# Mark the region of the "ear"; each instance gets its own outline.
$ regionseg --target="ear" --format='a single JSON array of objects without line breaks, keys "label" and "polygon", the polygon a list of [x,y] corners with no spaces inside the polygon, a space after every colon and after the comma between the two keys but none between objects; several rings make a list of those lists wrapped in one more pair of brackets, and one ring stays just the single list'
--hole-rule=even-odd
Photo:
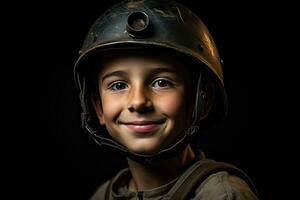
[{"label": "ear", "polygon": [[201,104],[202,104],[201,109],[200,116],[200,120],[202,120],[206,118],[210,112],[212,108],[214,100],[215,92],[214,84],[211,82],[207,82],[200,92]]},{"label": "ear", "polygon": [[95,97],[95,95],[91,95],[93,96],[91,98],[93,107],[97,115],[97,117],[99,121],[99,122],[101,125],[105,125],[105,118],[104,120],[102,105],[100,99]]}]

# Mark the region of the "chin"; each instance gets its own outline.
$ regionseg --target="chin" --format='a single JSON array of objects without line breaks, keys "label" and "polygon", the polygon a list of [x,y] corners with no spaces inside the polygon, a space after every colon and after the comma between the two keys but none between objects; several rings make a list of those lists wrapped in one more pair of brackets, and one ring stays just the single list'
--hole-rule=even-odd
[{"label": "chin", "polygon": [[157,153],[160,149],[159,150],[159,145],[144,144],[142,143],[140,144],[136,144],[133,146],[127,146],[129,150],[135,153],[145,155],[151,155]]}]

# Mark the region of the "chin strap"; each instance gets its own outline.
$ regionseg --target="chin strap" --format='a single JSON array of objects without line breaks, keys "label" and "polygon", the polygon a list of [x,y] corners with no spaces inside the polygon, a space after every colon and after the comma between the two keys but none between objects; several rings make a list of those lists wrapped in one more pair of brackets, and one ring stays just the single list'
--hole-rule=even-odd
[{"label": "chin strap", "polygon": [[101,134],[98,128],[94,128],[90,125],[93,120],[92,119],[90,112],[88,112],[87,99],[91,97],[86,96],[86,86],[85,81],[83,78],[80,97],[81,101],[81,105],[83,109],[81,118],[82,122],[82,126],[87,132],[92,139],[100,146],[104,145],[112,148],[117,150],[123,154],[127,157],[137,162],[145,164],[150,164],[158,160],[166,158],[170,158],[178,155],[178,152],[181,152],[191,141],[196,132],[198,132],[199,128],[198,123],[200,119],[201,115],[201,111],[202,101],[198,94],[201,90],[202,74],[200,70],[197,86],[197,93],[195,101],[195,107],[193,108],[192,121],[191,125],[184,132],[183,136],[175,143],[171,146],[160,151],[154,154],[147,155],[135,153],[130,151],[124,146],[113,139],[110,135],[106,134]]}]

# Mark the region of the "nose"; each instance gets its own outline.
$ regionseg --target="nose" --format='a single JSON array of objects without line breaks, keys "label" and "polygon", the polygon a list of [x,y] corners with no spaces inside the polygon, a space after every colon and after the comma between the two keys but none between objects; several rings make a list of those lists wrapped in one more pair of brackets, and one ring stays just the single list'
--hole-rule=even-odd
[{"label": "nose", "polygon": [[146,89],[142,87],[137,87],[135,88],[134,88],[130,91],[128,103],[128,110],[131,112],[144,113],[151,112],[153,109],[153,105],[151,99],[148,97],[150,96],[148,93],[147,89]]}]

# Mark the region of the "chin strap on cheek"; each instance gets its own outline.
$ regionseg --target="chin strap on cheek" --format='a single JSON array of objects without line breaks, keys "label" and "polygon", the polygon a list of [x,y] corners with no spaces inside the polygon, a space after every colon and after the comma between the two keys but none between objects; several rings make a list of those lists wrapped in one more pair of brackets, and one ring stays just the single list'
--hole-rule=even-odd
[{"label": "chin strap on cheek", "polygon": [[197,131],[198,133],[199,127],[200,126],[194,125],[190,126],[185,132],[185,135],[189,136],[187,137],[192,137]]},{"label": "chin strap on cheek", "polygon": [[200,69],[199,74],[199,76],[196,89],[195,102],[195,104],[192,115],[193,123],[192,121],[192,126],[196,124],[197,124],[198,120],[200,120],[202,107],[203,107],[203,103],[202,99],[203,100],[200,95],[200,94],[202,90],[202,72]]},{"label": "chin strap on cheek", "polygon": [[200,94],[202,90],[202,72],[200,69],[199,73],[198,82],[197,80],[197,85],[195,93],[196,93],[195,97],[195,101],[192,114],[192,122],[189,127],[185,132],[185,136],[186,134],[190,139],[197,131],[198,133],[199,128],[198,123],[200,121],[201,115],[201,110],[203,110],[203,100],[200,95]]},{"label": "chin strap on cheek", "polygon": [[81,126],[86,130],[89,132],[92,130],[94,131],[91,132],[95,132],[94,129],[90,124],[93,123],[93,119],[94,120],[91,114],[91,110],[92,108],[88,105],[91,105],[90,100],[90,96],[88,96],[89,92],[87,91],[87,87],[86,80],[84,77],[82,80],[82,84],[80,87],[80,101],[82,110],[81,115]]},{"label": "chin strap on cheek", "polygon": [[85,125],[88,120],[88,115],[86,105],[85,103],[86,99],[85,101],[86,96],[85,95],[86,89],[86,85],[85,78],[83,78],[82,83],[82,85],[80,85],[80,101],[82,110],[81,115],[81,125],[84,129],[86,125]]},{"label": "chin strap on cheek", "polygon": [[190,123],[190,125],[184,132],[184,137],[186,137],[185,140],[187,140],[189,142],[193,139],[193,135],[198,132],[200,128],[199,125],[198,125],[202,117],[205,104],[205,100],[203,95],[202,94],[203,76],[203,72],[200,68],[198,78],[197,85],[195,93],[196,93],[195,97],[195,101],[192,114],[192,123]]}]

